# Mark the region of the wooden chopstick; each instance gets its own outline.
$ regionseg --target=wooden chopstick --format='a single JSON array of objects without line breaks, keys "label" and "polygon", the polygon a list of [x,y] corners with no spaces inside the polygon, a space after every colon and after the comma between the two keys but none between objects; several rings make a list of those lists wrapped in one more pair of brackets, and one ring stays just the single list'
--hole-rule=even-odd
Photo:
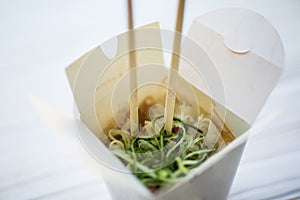
[{"label": "wooden chopstick", "polygon": [[[185,0],[179,0],[178,5],[177,14],[176,25],[175,29],[176,33],[174,35],[173,53],[172,54],[171,67],[169,75],[168,83],[168,87],[165,104],[165,128],[168,134],[172,132],[173,116],[174,116],[175,104],[176,96],[172,93],[171,88],[171,84],[174,80],[174,76],[172,71],[178,71],[179,63],[179,58],[181,41],[181,37],[180,33],[182,32],[182,27],[183,23],[184,13]],[[175,52],[179,54],[175,56]]]},{"label": "wooden chopstick", "polygon": [[[129,54],[129,69],[132,71],[129,73],[130,85],[130,94],[131,92],[130,100],[129,105],[130,103],[130,130],[132,136],[136,131],[138,127],[139,122],[138,113],[137,93],[136,88],[137,90],[137,75],[135,70],[133,70],[136,66],[136,56],[134,51],[135,47],[135,42],[134,31],[130,31],[132,32],[129,32],[129,41],[128,39],[129,45],[129,50],[133,50]],[[128,22],[128,29],[129,31],[133,29],[134,27],[133,19],[132,2],[133,1],[129,0],[127,2]]]}]

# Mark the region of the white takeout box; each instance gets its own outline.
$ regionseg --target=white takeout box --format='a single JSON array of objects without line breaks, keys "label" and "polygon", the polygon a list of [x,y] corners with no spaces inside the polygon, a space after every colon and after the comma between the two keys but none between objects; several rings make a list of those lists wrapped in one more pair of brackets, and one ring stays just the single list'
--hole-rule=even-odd
[{"label": "white takeout box", "polygon": [[[115,120],[116,106],[120,105],[128,100],[129,90],[125,83],[128,82],[128,33],[122,34],[93,49],[84,55],[67,68],[67,73],[79,114],[76,125],[82,142],[90,153],[101,162],[100,167],[113,199],[221,199],[226,199],[235,174],[248,137],[248,130],[251,126],[281,74],[284,60],[282,44],[276,31],[265,18],[253,12],[238,8],[230,8],[212,12],[196,18],[186,37],[183,38],[179,73],[184,79],[179,78],[177,84],[172,86],[177,95],[187,97],[190,93],[175,89],[180,88],[188,82],[193,86],[183,86],[193,92],[195,99],[200,110],[213,118],[217,115],[225,122],[225,126],[235,135],[236,139],[191,172],[172,188],[166,188],[155,194],[151,193],[106,147],[108,141],[104,133],[119,122]],[[138,97],[141,102],[148,94],[154,96],[156,102],[164,102],[160,97],[164,95],[165,87],[165,80],[169,70],[163,67],[164,63],[163,55],[172,51],[172,32],[159,29],[156,23],[134,30],[136,39],[137,70],[139,85],[142,89]],[[150,83],[162,83],[156,87],[146,85]]]}]

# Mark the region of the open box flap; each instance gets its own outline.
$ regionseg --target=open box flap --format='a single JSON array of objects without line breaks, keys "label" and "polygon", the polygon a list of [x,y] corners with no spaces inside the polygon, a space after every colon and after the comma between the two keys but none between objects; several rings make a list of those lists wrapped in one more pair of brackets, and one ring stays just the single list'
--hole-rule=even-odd
[{"label": "open box flap", "polygon": [[[103,133],[102,127],[106,127],[108,124],[99,124],[99,121],[108,121],[101,118],[105,117],[107,119],[112,118],[110,99],[105,97],[110,96],[112,90],[119,78],[129,71],[128,52],[130,51],[128,47],[128,39],[130,32],[121,34],[107,41],[103,44],[95,48],[84,55],[66,69],[67,74],[73,93],[75,102],[79,112],[79,117],[85,124],[98,138],[104,142],[107,140]],[[136,48],[142,47],[153,46],[160,47],[161,43],[159,33],[159,23],[152,23],[138,29],[151,28],[153,29],[151,37],[144,37],[140,34],[136,34]],[[156,50],[142,49],[137,52],[137,64],[140,65],[146,64],[150,62],[163,64],[163,57],[161,51]],[[106,104],[106,110],[99,110],[98,105],[101,104]],[[156,34],[156,38],[153,36]]]},{"label": "open box flap", "polygon": [[[223,84],[224,91],[218,91],[213,94],[213,98],[230,109],[244,119],[251,125],[260,111],[270,93],[281,75],[284,61],[284,54],[281,41],[274,27],[262,16],[251,11],[239,8],[227,8],[208,13],[195,19],[193,24],[188,33],[187,37],[194,41],[200,46],[204,48],[211,59],[214,63]],[[195,78],[196,70],[203,71],[207,70],[205,65],[195,66],[196,68],[187,67],[182,61],[179,73],[197,87],[211,96],[211,88],[215,88],[217,83],[213,83],[215,78],[215,73],[205,74],[205,78],[201,77]],[[189,51],[183,41],[183,51]]]}]

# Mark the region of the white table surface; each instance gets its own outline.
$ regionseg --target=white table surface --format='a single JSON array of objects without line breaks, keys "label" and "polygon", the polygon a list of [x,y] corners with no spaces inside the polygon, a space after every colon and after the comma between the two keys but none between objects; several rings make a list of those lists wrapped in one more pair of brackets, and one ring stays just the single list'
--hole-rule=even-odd
[{"label": "white table surface", "polygon": [[[30,103],[30,99],[40,99],[69,116],[73,113],[72,97],[64,71],[65,67],[85,52],[113,36],[126,31],[126,24],[125,1],[121,0],[116,1],[86,0],[88,1],[70,0],[11,0],[9,1],[0,1],[0,78],[1,82],[0,117],[0,199],[98,199],[109,200],[110,196],[103,180],[98,172],[87,167],[75,150],[66,145],[59,134],[49,128],[42,120]],[[224,7],[234,6],[247,8],[255,11],[265,16],[277,29],[282,39],[285,50],[286,62],[286,69],[278,85],[270,96],[257,121],[267,118],[271,118],[270,124],[263,126],[254,134],[250,138],[228,198],[233,200],[248,199],[281,199],[300,198],[300,44],[300,0],[255,0],[249,1],[235,0],[187,0],[184,32],[186,32],[194,18],[208,11]],[[172,29],[175,20],[176,0],[136,1],[135,8],[136,25],[142,25],[156,20],[160,21],[162,28]],[[57,119],[58,126],[64,122]]]}]

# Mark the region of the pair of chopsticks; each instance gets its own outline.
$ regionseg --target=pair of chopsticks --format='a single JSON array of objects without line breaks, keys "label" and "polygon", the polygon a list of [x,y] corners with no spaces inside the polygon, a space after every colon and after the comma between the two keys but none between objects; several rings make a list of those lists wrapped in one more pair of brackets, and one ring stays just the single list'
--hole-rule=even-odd
[{"label": "pair of chopsticks", "polygon": [[[132,69],[134,69],[136,65],[136,57],[134,52],[129,53],[129,64],[131,72],[130,73],[130,89],[131,93],[130,104],[130,126],[131,136],[137,130],[139,122],[138,121],[138,114],[137,93],[136,88],[137,90],[137,80],[136,71]],[[165,104],[165,128],[168,134],[172,132],[173,117],[175,108],[175,104],[176,96],[170,91],[170,86],[174,78],[172,74],[172,70],[178,71],[179,63],[179,57],[172,53],[171,65],[171,69],[168,78],[168,87],[166,99]],[[177,51],[178,55],[180,53],[181,35],[183,22],[184,12],[185,0],[179,0],[178,5],[176,23],[175,30],[176,32],[174,36],[173,52]],[[133,20],[132,1],[128,0],[127,2],[128,18],[128,29],[131,30],[134,28]],[[134,41],[134,30],[129,35],[129,49],[134,51],[135,42]]]}]

